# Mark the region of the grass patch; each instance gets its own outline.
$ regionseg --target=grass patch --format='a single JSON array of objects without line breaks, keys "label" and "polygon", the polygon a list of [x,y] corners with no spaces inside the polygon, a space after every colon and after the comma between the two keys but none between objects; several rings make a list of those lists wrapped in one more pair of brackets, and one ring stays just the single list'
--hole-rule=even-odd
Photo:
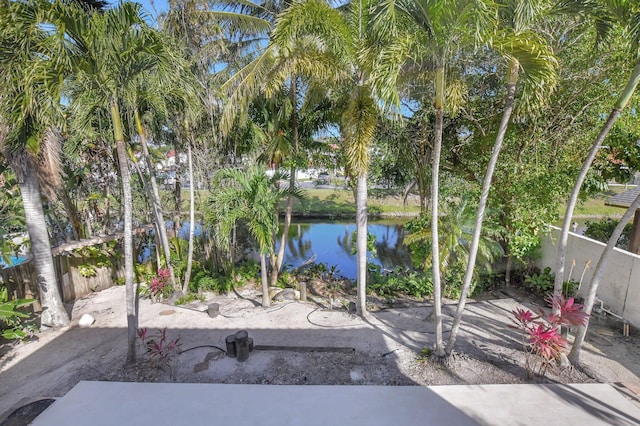
[{"label": "grass patch", "polygon": [[[605,205],[605,201],[611,197],[623,192],[626,190],[623,186],[617,187],[611,187],[606,191],[595,196],[579,204],[574,212],[574,216],[592,217],[599,216],[622,216],[626,212],[624,208]],[[564,209],[562,213],[564,216]]]},{"label": "grass patch", "polygon": [[[351,218],[355,216],[355,202],[352,191],[348,189],[320,189],[306,189],[307,200],[304,205],[296,200],[294,204],[294,216],[317,216],[333,218]],[[417,215],[419,211],[419,203],[410,201],[404,206],[402,200],[402,195],[398,191],[381,189],[370,189],[368,195],[368,209],[371,216],[380,216],[389,215],[406,216]],[[610,206],[605,206],[605,201],[609,198],[626,190],[623,186],[612,186],[606,191],[580,203],[576,208],[574,217],[621,217],[626,209]],[[209,195],[209,191],[199,189],[196,193],[196,206],[198,211]],[[183,190],[182,197],[182,213],[188,212],[188,199],[189,195],[187,190]],[[564,215],[564,210],[560,213]],[[282,207],[284,211],[284,202]]]},{"label": "grass patch", "polygon": [[[307,199],[304,205],[297,200],[294,204],[294,214],[301,216],[311,216],[315,215],[319,216],[336,217],[354,217],[356,211],[353,193],[349,190],[341,189],[315,189],[311,190],[306,190]],[[368,201],[368,210],[370,215],[383,215],[387,214],[404,215],[417,215],[419,212],[419,205],[409,203],[405,206],[403,204],[401,196],[392,191],[388,191],[377,190],[371,192]]]}]

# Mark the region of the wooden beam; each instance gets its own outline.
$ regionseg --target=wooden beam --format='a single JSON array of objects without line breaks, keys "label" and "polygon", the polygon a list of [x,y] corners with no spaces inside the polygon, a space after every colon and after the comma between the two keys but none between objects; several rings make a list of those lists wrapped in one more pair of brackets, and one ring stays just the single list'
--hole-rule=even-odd
[{"label": "wooden beam", "polygon": [[[55,256],[67,252],[71,252],[76,249],[105,243],[123,238],[123,232],[118,232],[114,234],[104,236],[100,236],[64,244],[54,248],[51,251],[53,256]],[[152,224],[147,224],[133,229],[134,235],[147,232],[156,226]]]}]

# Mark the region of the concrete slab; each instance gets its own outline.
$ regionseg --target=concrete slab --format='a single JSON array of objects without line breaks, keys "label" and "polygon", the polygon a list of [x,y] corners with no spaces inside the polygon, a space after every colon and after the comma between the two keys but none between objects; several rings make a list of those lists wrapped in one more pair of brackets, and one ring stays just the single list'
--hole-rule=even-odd
[{"label": "concrete slab", "polygon": [[546,385],[497,385],[406,387],[362,386],[281,386],[221,384],[81,382],[34,420],[33,425],[155,425],[189,424],[193,425],[226,424],[237,426],[250,425],[400,425],[404,424],[499,425],[561,424],[566,425],[640,425],[640,410],[607,384]]}]

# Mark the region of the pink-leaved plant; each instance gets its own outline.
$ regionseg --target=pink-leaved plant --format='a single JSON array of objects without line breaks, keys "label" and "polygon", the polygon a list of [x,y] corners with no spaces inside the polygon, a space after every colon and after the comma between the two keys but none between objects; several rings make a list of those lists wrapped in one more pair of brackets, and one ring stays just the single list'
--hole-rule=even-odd
[{"label": "pink-leaved plant", "polygon": [[158,269],[157,274],[153,279],[152,277],[149,287],[152,296],[157,296],[160,294],[164,294],[165,289],[169,288],[170,280],[170,273],[169,269],[162,269]]},{"label": "pink-leaved plant", "polygon": [[583,310],[583,305],[576,303],[573,297],[566,299],[561,295],[555,295],[547,300],[550,306],[557,307],[560,313],[559,315],[547,314],[540,308],[538,315],[526,309],[517,309],[512,311],[514,326],[522,332],[522,342],[525,355],[525,365],[530,379],[535,374],[544,375],[551,363],[558,360],[569,343],[562,336],[560,332],[560,326],[575,326],[584,325],[588,316]]},{"label": "pink-leaved plant", "polygon": [[171,378],[175,381],[175,375],[176,371],[175,366],[181,345],[179,338],[170,341],[167,336],[167,331],[166,327],[162,329],[158,329],[156,333],[150,334],[147,328],[142,328],[138,329],[137,333],[143,348],[149,358],[151,365],[158,367],[165,367],[169,368]]}]

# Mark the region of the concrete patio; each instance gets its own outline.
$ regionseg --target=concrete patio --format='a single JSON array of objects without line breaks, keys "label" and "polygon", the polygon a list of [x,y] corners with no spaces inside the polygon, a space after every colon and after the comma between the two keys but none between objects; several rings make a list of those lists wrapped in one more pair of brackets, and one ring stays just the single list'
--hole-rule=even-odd
[{"label": "concrete patio", "polygon": [[461,385],[424,387],[414,386],[397,387],[381,386],[283,386],[215,384],[88,382],[84,380],[43,412],[32,425],[155,425],[208,425],[215,424],[239,426],[246,425],[402,425],[406,424],[437,425],[553,425],[640,425],[640,405],[628,399],[608,384],[538,385]]}]

